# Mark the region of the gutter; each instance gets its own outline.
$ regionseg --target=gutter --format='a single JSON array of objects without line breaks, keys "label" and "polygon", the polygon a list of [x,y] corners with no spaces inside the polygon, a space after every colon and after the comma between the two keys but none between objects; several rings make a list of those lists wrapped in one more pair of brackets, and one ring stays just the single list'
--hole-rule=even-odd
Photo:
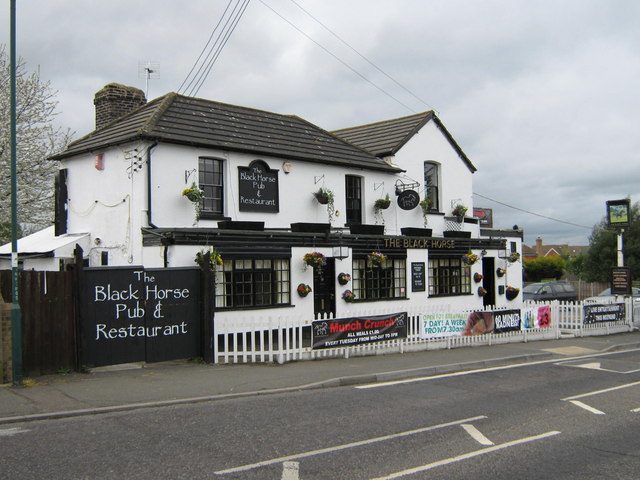
[{"label": "gutter", "polygon": [[154,142],[147,150],[147,159],[146,163],[147,165],[147,202],[148,210],[147,208],[148,225],[153,228],[158,228],[152,221],[152,210],[151,187],[151,172],[152,174],[151,165],[151,150],[158,146],[158,142]]},{"label": "gutter", "polygon": [[[152,221],[152,196],[151,192],[152,190],[151,173],[152,175],[151,162],[152,158],[151,151],[159,145],[157,141],[148,147],[147,152],[147,208],[148,225],[150,228],[159,229]],[[161,243],[164,248],[163,259],[164,267],[168,268],[168,252],[169,246],[175,243],[171,232],[167,232],[161,235]]]}]

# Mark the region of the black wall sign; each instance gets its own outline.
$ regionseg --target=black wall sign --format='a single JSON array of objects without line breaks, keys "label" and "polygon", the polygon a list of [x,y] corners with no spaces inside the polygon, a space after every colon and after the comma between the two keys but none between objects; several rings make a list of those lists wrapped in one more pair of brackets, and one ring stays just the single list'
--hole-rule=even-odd
[{"label": "black wall sign", "polygon": [[135,268],[102,267],[83,270],[84,281],[81,302],[83,365],[96,366],[145,361],[151,362],[194,357],[200,356],[201,330],[200,299],[200,270],[195,268],[145,270],[141,267]]},{"label": "black wall sign", "polygon": [[625,304],[609,304],[605,305],[586,305],[583,307],[584,317],[584,324],[591,324],[605,322],[621,322],[625,321]]},{"label": "black wall sign", "polygon": [[352,318],[314,321],[312,324],[313,348],[318,349],[336,347],[343,347],[407,337],[407,312],[400,313],[367,317],[358,317]]},{"label": "black wall sign", "polygon": [[420,199],[418,193],[414,190],[404,190],[399,194],[397,199],[397,203],[400,208],[404,210],[411,210],[415,208],[419,205]]},{"label": "black wall sign", "polygon": [[258,160],[253,160],[248,167],[238,167],[239,179],[239,211],[250,211],[276,213],[279,211],[279,198],[278,171],[269,169],[268,165],[264,161]]},{"label": "black wall sign", "polygon": [[426,287],[425,282],[425,262],[411,262],[411,268],[412,290],[414,292],[421,292],[425,291]]}]

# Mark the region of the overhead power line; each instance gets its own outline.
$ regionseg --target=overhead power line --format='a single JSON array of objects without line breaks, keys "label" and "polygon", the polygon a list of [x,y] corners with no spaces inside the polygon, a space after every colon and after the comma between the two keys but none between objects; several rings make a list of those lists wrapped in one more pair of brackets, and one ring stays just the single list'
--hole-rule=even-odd
[{"label": "overhead power line", "polygon": [[510,208],[516,210],[532,215],[554,221],[556,222],[590,230],[594,227],[583,226],[585,225],[576,224],[568,221],[558,219],[533,212],[517,207],[507,204],[483,195],[473,192],[473,196],[474,195]]},{"label": "overhead power line", "polygon": [[[210,36],[206,44],[203,48],[200,54],[189,72],[183,81],[178,90],[178,92],[182,92],[183,87],[189,79],[208,47],[211,42],[216,31],[220,25],[228,10],[233,0],[229,0],[229,1],[220,19],[212,31]],[[186,88],[190,88],[189,87],[194,80],[192,79]]]},{"label": "overhead power line", "polygon": [[[208,77],[214,65],[235,29],[247,8],[249,4],[250,0],[237,0],[230,14],[226,16],[233,1],[234,0],[230,0],[220,19],[214,28],[205,46],[178,91],[190,96],[196,96],[202,86]],[[211,41],[218,30],[217,36],[213,42]],[[208,52],[203,60],[202,58],[206,50]],[[200,64],[195,73],[194,72],[199,63]]]},{"label": "overhead power line", "polygon": [[262,4],[312,42],[354,73],[378,90],[393,100],[413,113],[417,113],[416,111],[373,82],[367,78],[325,47],[315,40],[305,32],[268,5],[263,0],[259,0]]},{"label": "overhead power line", "polygon": [[294,4],[317,23],[330,33],[333,36],[373,67],[406,92],[426,106],[430,109],[435,111],[439,115],[435,108],[428,103],[413,92],[379,67],[371,60],[362,54],[346,41],[342,38],[326,25],[294,0],[290,0]]}]

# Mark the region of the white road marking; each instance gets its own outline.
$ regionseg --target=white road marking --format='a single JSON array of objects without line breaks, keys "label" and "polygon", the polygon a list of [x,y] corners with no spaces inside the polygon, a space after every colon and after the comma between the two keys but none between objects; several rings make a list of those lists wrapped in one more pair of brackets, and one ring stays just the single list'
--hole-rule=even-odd
[{"label": "white road marking", "polygon": [[380,442],[445,428],[488,418],[485,416],[477,416],[470,418],[464,419],[421,428],[360,441],[325,448],[271,459],[251,464],[244,465],[214,472],[214,474],[219,475],[249,470],[264,466],[275,464],[328,453],[333,453],[338,451],[356,447],[364,446]]},{"label": "white road marking", "polygon": [[560,434],[562,432],[556,431],[551,431],[543,434],[492,446],[465,454],[438,461],[433,463],[410,469],[390,474],[390,475],[382,477],[378,477],[370,480],[390,480],[420,472],[451,464],[482,455],[494,452],[503,449],[538,440]]},{"label": "white road marking", "polygon": [[640,412],[640,408],[635,408],[637,409],[632,409],[631,411],[632,413],[636,413]]},{"label": "white road marking", "polygon": [[[478,369],[421,377],[362,385],[355,386],[356,389],[363,389],[378,388],[396,385],[448,378],[503,370],[554,363],[560,363],[558,358],[554,359],[544,360],[501,366]],[[590,354],[573,357],[569,357],[562,359],[561,363],[573,360],[577,360],[585,358],[605,356],[639,351],[640,349],[631,349],[613,352],[608,352],[597,354]]]},{"label": "white road marking", "polygon": [[605,415],[605,413],[595,408],[576,400],[572,400],[569,402],[588,411],[595,414],[600,415]]},{"label": "white road marking", "polygon": [[601,370],[601,362],[590,362],[592,363],[579,364],[573,365],[571,366],[582,368],[592,369],[597,370]]},{"label": "white road marking", "polygon": [[478,430],[475,426],[468,424],[462,424],[461,427],[475,440],[482,445],[488,446],[491,445],[495,443],[490,440]]},{"label": "white road marking", "polygon": [[299,462],[283,462],[283,472],[281,480],[299,480]]},{"label": "white road marking", "polygon": [[640,381],[635,382],[618,386],[586,393],[569,397],[562,399],[564,401],[569,401],[596,395],[603,393],[607,393],[618,390],[631,387],[640,385]]},{"label": "white road marking", "polygon": [[590,369],[607,372],[626,374],[637,373],[640,369],[626,370],[618,370],[603,368],[601,362],[594,362],[583,364],[574,364],[562,362],[561,365],[576,368],[583,368]]},{"label": "white road marking", "polygon": [[25,433],[29,431],[29,430],[18,428],[20,427],[13,427],[15,428],[1,429],[0,430],[0,437],[8,436],[12,436],[21,433]]}]

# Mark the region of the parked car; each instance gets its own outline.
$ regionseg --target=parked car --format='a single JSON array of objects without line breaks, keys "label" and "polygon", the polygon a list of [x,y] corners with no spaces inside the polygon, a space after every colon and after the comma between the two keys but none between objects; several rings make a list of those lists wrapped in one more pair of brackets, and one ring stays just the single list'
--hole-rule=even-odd
[{"label": "parked car", "polygon": [[552,300],[573,301],[577,301],[578,295],[576,290],[572,284],[562,281],[553,281],[551,282],[545,282],[535,283],[528,285],[523,288],[523,299],[526,300],[541,301]]},{"label": "parked car", "polygon": [[[597,295],[598,296],[589,297],[583,300],[583,303],[588,304],[602,304],[611,303],[615,302],[618,298],[623,298],[623,296],[611,294],[611,289],[607,288]],[[632,288],[632,293],[634,304],[640,304],[640,288]]]}]

